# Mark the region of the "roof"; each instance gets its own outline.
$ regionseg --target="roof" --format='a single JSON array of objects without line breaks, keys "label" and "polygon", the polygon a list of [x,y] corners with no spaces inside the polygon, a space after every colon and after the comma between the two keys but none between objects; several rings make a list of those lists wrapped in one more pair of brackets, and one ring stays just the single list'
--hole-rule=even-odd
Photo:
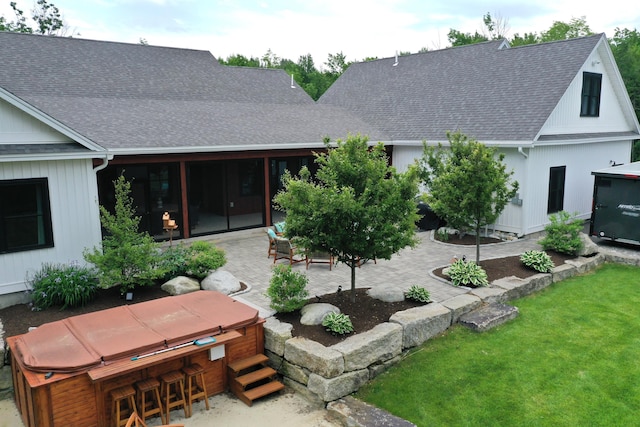
[{"label": "roof", "polygon": [[610,177],[618,177],[630,179],[640,179],[640,161],[626,164],[613,166],[606,168],[592,171],[592,175]]},{"label": "roof", "polygon": [[404,56],[391,58],[352,64],[318,101],[322,105],[341,106],[357,114],[368,122],[375,123],[394,140],[444,140],[447,131],[460,131],[481,141],[533,140],[587,59],[605,35],[597,35],[575,39],[509,48],[504,41],[500,40]]},{"label": "roof", "polygon": [[68,38],[0,32],[0,57],[4,58],[0,73],[0,87],[60,123],[113,154],[248,149],[270,148],[285,145],[323,146],[323,137],[338,138],[354,132],[366,133],[373,138],[384,139],[384,135],[369,124],[339,107],[317,105],[299,86],[292,87],[290,78],[284,70],[222,66],[208,51],[172,48]]}]

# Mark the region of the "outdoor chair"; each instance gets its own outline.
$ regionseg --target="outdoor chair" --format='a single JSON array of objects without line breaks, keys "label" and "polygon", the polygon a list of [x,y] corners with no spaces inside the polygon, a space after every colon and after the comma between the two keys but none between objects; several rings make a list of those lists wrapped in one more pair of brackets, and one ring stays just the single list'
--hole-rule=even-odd
[{"label": "outdoor chair", "polygon": [[274,258],[274,265],[278,259],[287,259],[290,265],[301,262],[305,259],[297,257],[297,251],[296,249],[289,239],[277,237],[275,241],[276,248]]},{"label": "outdoor chair", "polygon": [[305,251],[306,269],[310,266],[308,265],[314,263],[329,264],[330,272],[334,263],[334,256],[330,252],[326,251]]},{"label": "outdoor chair", "polygon": [[277,236],[275,232],[272,228],[268,228],[264,231],[266,231],[268,238],[269,242],[268,251],[268,257],[272,256],[272,254],[275,258],[276,252],[276,244],[275,240]]}]

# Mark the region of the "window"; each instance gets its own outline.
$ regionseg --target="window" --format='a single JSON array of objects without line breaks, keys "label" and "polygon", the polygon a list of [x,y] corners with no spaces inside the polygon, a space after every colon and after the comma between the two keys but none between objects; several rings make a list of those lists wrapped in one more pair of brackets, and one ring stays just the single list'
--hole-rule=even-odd
[{"label": "window", "polygon": [[583,81],[581,105],[581,111],[580,115],[583,117],[599,117],[600,97],[601,92],[602,74],[583,72]]},{"label": "window", "polygon": [[547,213],[550,214],[558,212],[563,210],[564,191],[565,183],[566,166],[562,166],[558,167],[550,167],[548,205]]},{"label": "window", "polygon": [[0,181],[0,253],[15,252],[53,246],[53,239],[47,178],[18,180]]}]

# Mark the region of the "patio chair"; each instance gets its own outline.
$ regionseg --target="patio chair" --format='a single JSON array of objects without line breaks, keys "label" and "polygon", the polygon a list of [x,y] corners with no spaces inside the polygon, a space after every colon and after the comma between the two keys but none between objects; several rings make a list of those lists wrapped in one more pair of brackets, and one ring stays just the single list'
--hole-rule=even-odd
[{"label": "patio chair", "polygon": [[268,253],[268,257],[273,256],[271,255],[275,256],[276,252],[276,247],[275,240],[277,236],[275,232],[272,228],[267,228],[265,231],[267,234],[269,242]]},{"label": "patio chair", "polygon": [[326,251],[305,251],[306,269],[310,266],[308,265],[314,263],[329,264],[330,272],[334,263],[334,256],[330,252]]},{"label": "patio chair", "polygon": [[289,239],[277,237],[275,241],[276,248],[274,258],[274,265],[278,259],[288,259],[290,266],[296,263],[306,261],[302,258],[299,258],[296,249]]}]

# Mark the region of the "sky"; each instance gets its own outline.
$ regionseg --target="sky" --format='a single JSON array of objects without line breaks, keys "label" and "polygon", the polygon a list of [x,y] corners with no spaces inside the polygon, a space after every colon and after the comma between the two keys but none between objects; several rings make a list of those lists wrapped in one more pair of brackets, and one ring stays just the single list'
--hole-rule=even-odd
[{"label": "sky", "polygon": [[[55,4],[60,11],[70,34],[80,38],[136,43],[143,39],[152,45],[208,50],[218,59],[237,54],[260,58],[270,50],[276,56],[297,62],[300,57],[311,53],[315,66],[322,69],[330,54],[344,53],[347,61],[356,61],[374,57],[393,57],[397,51],[414,53],[423,48],[433,50],[448,47],[447,34],[451,28],[466,33],[483,32],[482,18],[487,13],[506,24],[507,37],[528,32],[540,33],[549,29],[555,21],[569,22],[573,18],[584,17],[593,32],[613,37],[615,28],[640,29],[640,9],[628,0],[610,0],[606,2],[587,0],[450,0],[446,1],[420,0],[49,0],[49,4]],[[0,15],[11,21],[15,19],[8,0],[0,0]],[[19,8],[29,17],[36,0],[15,0]]]}]

